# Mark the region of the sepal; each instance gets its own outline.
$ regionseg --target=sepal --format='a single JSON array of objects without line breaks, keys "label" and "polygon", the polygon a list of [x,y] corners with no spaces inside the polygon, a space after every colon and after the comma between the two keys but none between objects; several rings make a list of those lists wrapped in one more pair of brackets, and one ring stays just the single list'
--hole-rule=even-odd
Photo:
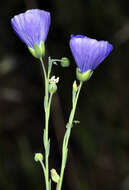
[{"label": "sepal", "polygon": [[78,67],[76,70],[76,76],[79,81],[84,82],[88,81],[92,75],[93,73],[93,71],[89,69],[89,71],[88,69],[85,73],[81,73],[80,69]]},{"label": "sepal", "polygon": [[36,58],[41,59],[45,54],[45,44],[43,41],[40,43],[40,47],[37,43],[34,43],[34,48],[28,47],[29,50],[32,55]]}]

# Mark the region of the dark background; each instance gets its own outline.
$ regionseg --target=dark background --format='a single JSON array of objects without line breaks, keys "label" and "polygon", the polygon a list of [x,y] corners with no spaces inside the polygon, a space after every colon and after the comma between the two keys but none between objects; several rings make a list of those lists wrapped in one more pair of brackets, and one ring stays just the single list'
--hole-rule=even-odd
[{"label": "dark background", "polygon": [[13,16],[32,8],[39,8],[50,12],[52,21],[50,31],[46,42],[47,56],[54,58],[69,57],[72,65],[68,68],[62,68],[59,66],[54,66],[53,71],[55,75],[60,77],[60,81],[58,87],[58,94],[54,95],[52,107],[50,126],[51,149],[50,160],[50,168],[56,168],[58,172],[60,171],[61,155],[61,148],[65,125],[68,119],[71,106],[71,92],[72,84],[75,79],[75,70],[76,66],[69,48],[69,40],[71,34],[83,34],[99,40],[107,40],[114,45],[114,50],[102,64],[97,68],[89,82],[83,86],[79,100],[75,118],[81,121],[80,124],[73,127],[70,142],[70,149],[67,168],[65,174],[63,189],[72,190],[129,190],[129,1],[125,0],[50,0],[46,1],[36,0],[1,0],[0,5],[0,190],[45,190],[44,181],[40,165],[34,161],[33,157],[35,152],[44,152],[42,144],[42,132],[44,125],[44,117],[43,106],[44,88],[40,63],[30,55],[26,47],[15,34],[11,26],[10,21]]}]

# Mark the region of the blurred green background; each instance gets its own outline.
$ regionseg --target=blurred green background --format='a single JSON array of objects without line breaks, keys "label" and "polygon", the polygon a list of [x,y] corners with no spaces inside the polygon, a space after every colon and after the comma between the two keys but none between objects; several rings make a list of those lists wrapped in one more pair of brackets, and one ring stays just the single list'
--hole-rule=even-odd
[{"label": "blurred green background", "polygon": [[[102,64],[97,68],[89,82],[83,87],[79,100],[75,119],[80,120],[80,124],[73,127],[70,143],[70,150],[68,160],[68,164],[66,169],[63,190],[129,190],[129,1],[125,0],[46,0],[1,0],[0,5],[0,89],[0,190],[45,190],[43,177],[40,165],[34,162],[33,158],[35,152],[44,152],[42,144],[42,132],[44,125],[44,116],[43,107],[44,87],[40,63],[30,55],[26,47],[15,34],[11,27],[10,20],[13,16],[32,8],[39,8],[51,12],[52,21],[50,30],[46,44],[47,52],[47,56],[54,58],[69,57],[71,63],[71,67],[63,69],[59,66],[54,66],[53,73],[60,78],[58,89],[58,94],[54,95],[52,107],[49,136],[50,134],[51,141],[50,167],[55,168],[60,172],[61,154],[61,148],[64,131],[71,107],[71,90],[72,84],[75,79],[75,70],[76,66],[69,48],[69,40],[71,34],[83,34],[99,40],[107,40],[114,45],[114,50]],[[53,190],[55,188],[53,183]]]}]

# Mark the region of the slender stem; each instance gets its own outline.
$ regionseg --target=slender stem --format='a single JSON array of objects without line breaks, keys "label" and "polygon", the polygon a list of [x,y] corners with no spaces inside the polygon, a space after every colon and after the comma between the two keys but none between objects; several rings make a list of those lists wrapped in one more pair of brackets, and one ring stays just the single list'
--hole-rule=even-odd
[{"label": "slender stem", "polygon": [[[47,149],[45,146],[45,159],[46,173],[46,190],[49,190],[49,160],[48,157],[49,159],[49,154],[47,153]],[[48,143],[48,117],[49,117],[47,113],[47,111],[45,115],[46,115],[46,124],[45,128],[46,132],[45,135],[46,133],[46,146]]]},{"label": "slender stem", "polygon": [[45,68],[42,57],[40,60],[41,62],[43,72],[44,76],[45,84],[45,93],[46,101],[48,101],[48,81],[49,83],[47,76]]},{"label": "slender stem", "polygon": [[60,62],[62,60],[60,59],[52,59],[52,62]]},{"label": "slender stem", "polygon": [[44,163],[40,160],[39,161],[42,167],[44,174],[44,175],[46,179],[46,175]]},{"label": "slender stem", "polygon": [[52,61],[49,57],[48,63],[49,61],[48,66],[48,80],[50,78],[50,74],[52,69]]},{"label": "slender stem", "polygon": [[73,102],[73,107],[71,111],[71,113],[69,118],[69,122],[72,126],[72,124],[74,117],[77,104],[78,99],[80,92],[83,82],[80,82],[80,84],[78,88],[78,89],[76,96],[74,104]]},{"label": "slender stem", "polygon": [[74,100],[72,108],[69,119],[67,126],[67,129],[64,137],[62,151],[62,162],[61,166],[60,179],[58,185],[57,183],[57,187],[56,190],[61,190],[62,186],[63,179],[64,175],[64,171],[66,166],[67,157],[68,149],[68,144],[71,132],[71,130],[72,126],[75,113],[78,99],[80,92],[83,82],[80,82],[80,84],[78,88],[77,95],[76,93],[75,102]]},{"label": "slender stem", "polygon": [[[48,116],[50,116],[50,107],[52,99],[53,93],[50,93],[50,96],[48,106]],[[49,118],[48,117],[48,119],[49,119]]]},{"label": "slender stem", "polygon": [[[45,173],[45,178],[46,186],[46,190],[49,190],[50,189],[49,182],[49,161],[48,157],[49,159],[49,154],[47,150],[47,145],[49,144],[48,135],[48,127],[49,123],[50,107],[51,100],[52,99],[48,100],[49,98],[48,88],[49,82],[49,78],[47,76],[44,64],[42,59],[40,59],[44,75],[45,83],[45,100],[46,104],[45,111],[45,145],[44,143],[45,151],[45,171],[44,169]],[[49,101],[49,104],[48,102]]]}]

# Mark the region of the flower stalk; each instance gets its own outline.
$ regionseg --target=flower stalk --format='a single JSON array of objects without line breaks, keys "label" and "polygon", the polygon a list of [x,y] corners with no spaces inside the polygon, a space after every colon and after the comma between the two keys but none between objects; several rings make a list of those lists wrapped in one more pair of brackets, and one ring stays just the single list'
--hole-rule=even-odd
[{"label": "flower stalk", "polygon": [[64,137],[62,149],[62,160],[61,167],[60,176],[59,183],[57,185],[56,190],[61,190],[62,186],[63,179],[64,175],[64,171],[66,166],[68,151],[68,145],[71,132],[71,131],[73,124],[74,117],[75,113],[78,100],[79,95],[82,87],[83,82],[80,82],[80,85],[78,87],[76,92],[74,92],[74,87],[73,90],[73,99],[72,103],[73,102],[71,111],[68,122],[66,126],[66,131]]},{"label": "flower stalk", "polygon": [[41,63],[44,76],[45,82],[45,93],[44,102],[45,118],[45,127],[43,135],[43,141],[45,152],[45,169],[43,169],[44,173],[46,186],[46,190],[50,190],[51,188],[51,183],[49,177],[49,160],[50,144],[50,140],[48,136],[49,119],[50,117],[50,109],[53,93],[50,93],[49,95],[49,89],[48,91],[49,83],[49,79],[52,66],[51,64],[51,60],[49,58],[49,62],[48,75],[46,72],[45,67],[43,61],[43,59],[40,59]]}]

